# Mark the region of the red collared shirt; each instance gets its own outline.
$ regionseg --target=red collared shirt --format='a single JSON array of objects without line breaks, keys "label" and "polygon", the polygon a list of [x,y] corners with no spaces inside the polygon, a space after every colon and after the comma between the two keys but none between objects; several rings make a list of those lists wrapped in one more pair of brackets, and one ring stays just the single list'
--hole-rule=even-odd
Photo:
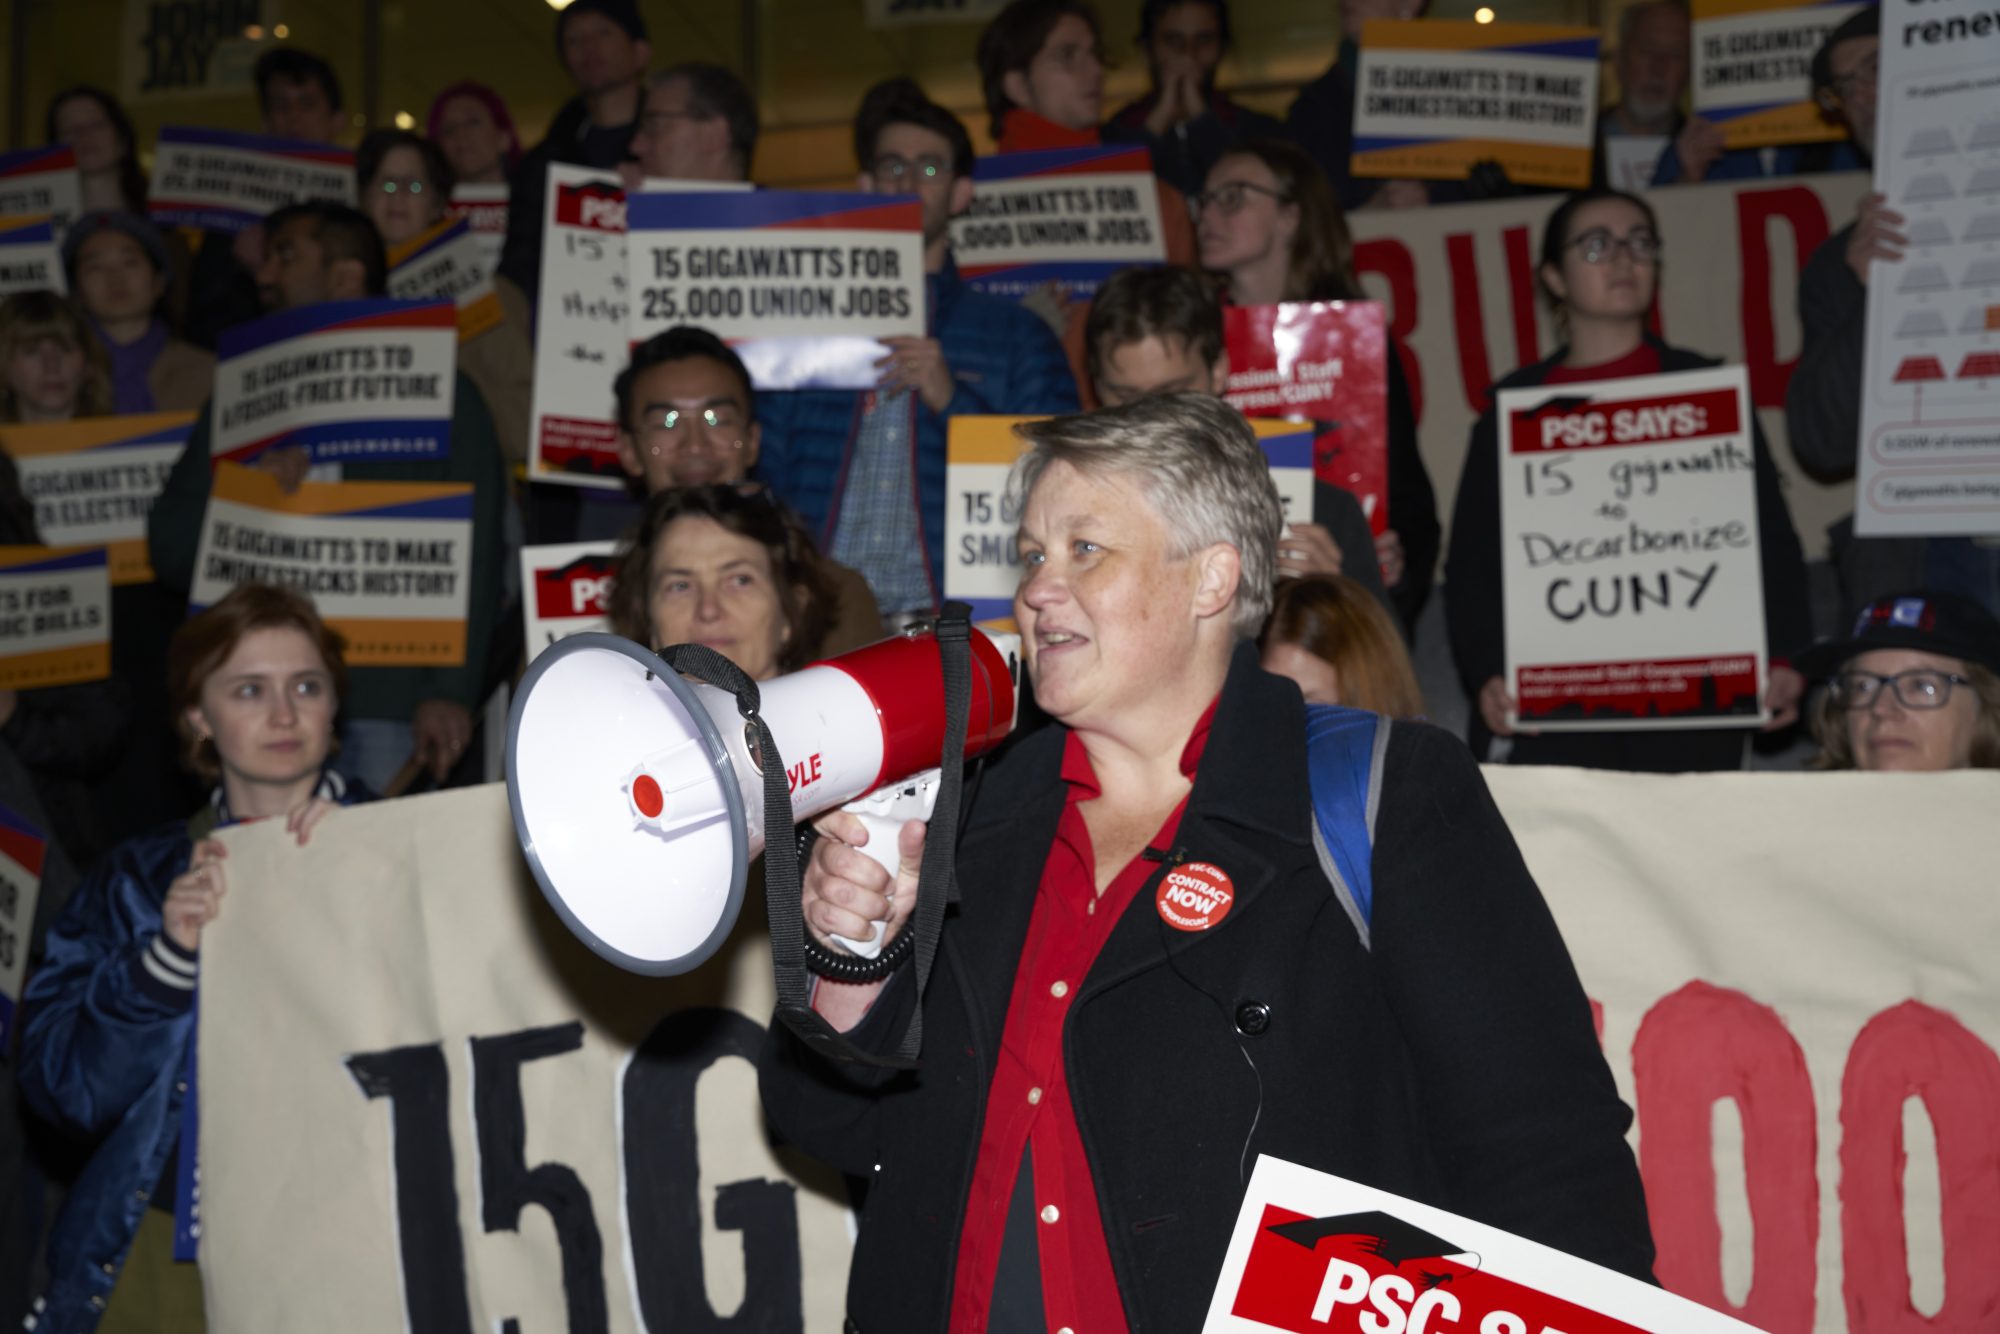
[{"label": "red collared shirt", "polygon": [[[1069,734],[1060,774],[1069,787],[1067,803],[1045,864],[1006,1017],[963,1223],[949,1329],[960,1334],[975,1334],[987,1325],[1010,1205],[1024,1151],[1031,1156],[1039,1267],[1047,1328],[1077,1334],[1124,1334],[1127,1324],[1098,1208],[1097,1196],[1065,1079],[1063,1035],[1070,1006],[1111,931],[1158,864],[1142,855],[1134,858],[1099,896],[1093,847],[1080,805],[1101,795],[1101,788],[1078,736]],[[1192,782],[1207,741],[1215,706],[1212,702],[1190,735],[1180,760],[1181,773]],[[1148,845],[1170,848],[1187,804],[1183,798]]]}]

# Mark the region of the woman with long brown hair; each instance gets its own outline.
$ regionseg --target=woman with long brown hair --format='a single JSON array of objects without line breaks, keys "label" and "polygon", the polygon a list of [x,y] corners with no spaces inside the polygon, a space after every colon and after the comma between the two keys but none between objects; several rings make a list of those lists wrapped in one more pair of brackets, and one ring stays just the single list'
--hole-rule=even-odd
[{"label": "woman with long brown hair", "polygon": [[1389,614],[1365,588],[1344,576],[1308,576],[1278,583],[1271,613],[1260,637],[1261,664],[1266,671],[1295,681],[1308,704],[1337,704],[1399,718],[1423,718],[1424,702],[1408,652]]}]

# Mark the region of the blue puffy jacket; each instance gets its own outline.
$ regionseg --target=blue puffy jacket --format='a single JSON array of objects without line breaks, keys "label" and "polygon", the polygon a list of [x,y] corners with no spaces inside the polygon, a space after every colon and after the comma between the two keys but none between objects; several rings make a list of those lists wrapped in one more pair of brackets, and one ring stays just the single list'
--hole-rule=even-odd
[{"label": "blue puffy jacket", "polygon": [[[917,494],[934,602],[938,599],[943,565],[947,419],[955,415],[1048,415],[1078,410],[1077,388],[1061,345],[1046,324],[1031,311],[969,289],[948,258],[944,270],[927,278],[930,326],[955,381],[956,391],[944,414],[932,412],[915,393],[907,396],[913,414]],[[861,392],[816,390],[760,394],[756,412],[763,434],[757,475],[806,522],[824,551],[830,551],[851,454],[867,395]]]},{"label": "blue puffy jacket", "polygon": [[[162,935],[161,904],[172,881],[188,868],[192,849],[190,821],[178,821],[114,847],[82,883],[48,933],[44,960],[25,989],[19,1084],[32,1110],[69,1134],[96,1143],[51,1232],[47,1248],[51,1285],[35,1311],[35,1334],[84,1334],[96,1326],[179,1134],[186,1086],[181,1074],[193,1028],[193,957]],[[368,799],[369,793],[329,773],[319,791],[345,805]]]}]

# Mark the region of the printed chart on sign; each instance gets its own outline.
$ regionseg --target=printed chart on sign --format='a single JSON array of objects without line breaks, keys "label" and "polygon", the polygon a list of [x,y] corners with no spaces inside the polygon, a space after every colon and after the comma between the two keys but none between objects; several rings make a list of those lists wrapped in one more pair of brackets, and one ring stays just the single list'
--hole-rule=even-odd
[{"label": "printed chart on sign", "polygon": [[1941,40],[1969,6],[1892,0],[1884,9],[1876,188],[1903,220],[1909,247],[1901,262],[1874,262],[1869,281],[1868,334],[1856,516],[1857,530],[1865,534],[2000,534],[2000,67],[2000,40]]}]

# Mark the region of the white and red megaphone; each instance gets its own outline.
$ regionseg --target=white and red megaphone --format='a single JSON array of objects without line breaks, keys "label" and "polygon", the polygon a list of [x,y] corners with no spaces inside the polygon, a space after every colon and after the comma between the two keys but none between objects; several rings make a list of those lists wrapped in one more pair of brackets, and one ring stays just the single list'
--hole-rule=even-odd
[{"label": "white and red megaphone", "polygon": [[[634,972],[668,976],[692,970],[720,949],[741,911],[747,868],[765,845],[765,780],[756,739],[730,691],[680,676],[655,654],[625,638],[596,633],[565,637],[536,657],[521,683],[508,725],[507,786],[516,832],[533,876],[564,923],[599,955]],[[945,733],[944,685],[937,636],[926,631],[892,638],[759,685],[760,712],[785,763],[794,823],[846,805],[870,826],[866,852],[894,873],[901,822],[929,816]],[[1019,639],[972,629],[970,637],[970,699],[964,754],[968,759],[997,745],[1015,725]],[[881,945],[878,938],[849,945],[871,954]]]}]

